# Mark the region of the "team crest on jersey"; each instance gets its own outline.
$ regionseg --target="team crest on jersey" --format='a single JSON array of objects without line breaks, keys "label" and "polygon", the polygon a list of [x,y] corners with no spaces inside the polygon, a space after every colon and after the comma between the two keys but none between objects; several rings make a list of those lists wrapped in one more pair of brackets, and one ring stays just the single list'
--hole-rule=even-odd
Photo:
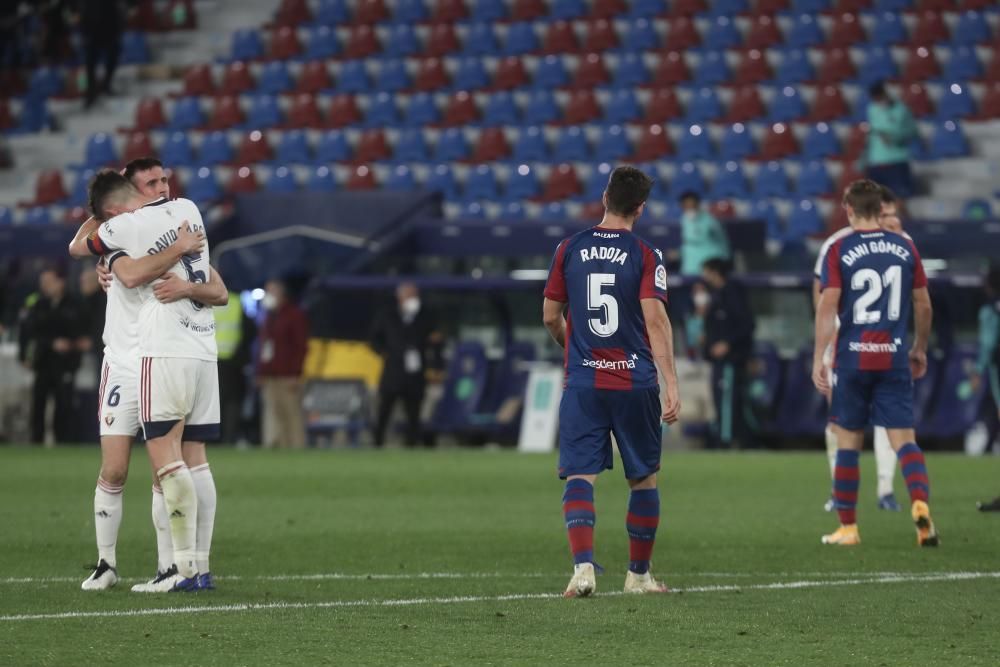
[{"label": "team crest on jersey", "polygon": [[107,426],[109,426],[109,427],[114,423],[115,419],[114,415],[108,415],[105,416],[104,420]]},{"label": "team crest on jersey", "polygon": [[654,279],[655,285],[658,289],[665,290],[667,289],[667,276],[666,269],[662,265],[658,265],[656,269]]}]

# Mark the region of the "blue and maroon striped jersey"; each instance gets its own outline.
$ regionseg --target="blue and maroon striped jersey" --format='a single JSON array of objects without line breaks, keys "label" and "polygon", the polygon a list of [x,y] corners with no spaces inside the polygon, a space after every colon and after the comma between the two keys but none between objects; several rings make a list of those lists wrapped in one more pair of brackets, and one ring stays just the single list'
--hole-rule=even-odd
[{"label": "blue and maroon striped jersey", "polygon": [[620,390],[658,387],[658,379],[646,330],[640,300],[653,298],[667,301],[667,275],[660,252],[628,230],[603,228],[598,226],[576,234],[562,241],[557,248],[544,292],[546,298],[568,304],[565,361],[567,386]]},{"label": "blue and maroon striped jersey", "polygon": [[918,251],[910,238],[882,230],[864,230],[851,233],[837,240],[830,248],[822,267],[821,288],[841,288],[841,294],[838,311],[841,326],[837,335],[835,367],[862,370],[883,370],[908,368],[908,350],[905,344],[912,306],[912,290],[927,286],[927,280]]}]

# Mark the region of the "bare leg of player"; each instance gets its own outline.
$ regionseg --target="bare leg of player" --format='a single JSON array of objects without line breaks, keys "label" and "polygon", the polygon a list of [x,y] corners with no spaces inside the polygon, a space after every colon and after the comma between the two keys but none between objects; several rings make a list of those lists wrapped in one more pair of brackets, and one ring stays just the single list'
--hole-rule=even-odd
[{"label": "bare leg of player", "polygon": [[195,486],[198,506],[196,544],[196,554],[199,577],[199,589],[204,590],[215,589],[209,562],[217,502],[217,495],[214,479],[207,458],[206,446],[204,442],[184,441],[182,447],[183,458],[189,469]]},{"label": "bare leg of player", "polygon": [[101,450],[102,462],[94,497],[94,511],[96,538],[98,550],[98,562],[93,572],[81,585],[82,590],[105,590],[115,585],[118,580],[117,572],[116,547],[123,511],[123,489],[127,479],[132,438],[125,436],[116,436],[109,435],[101,437]]},{"label": "bare leg of player", "polygon": [[892,448],[896,453],[911,500],[911,515],[916,527],[918,546],[938,546],[939,538],[930,515],[929,506],[930,487],[924,454],[917,444],[914,429],[887,429],[888,438]]},{"label": "bare leg of player", "polygon": [[833,533],[821,537],[822,544],[849,546],[861,544],[856,519],[856,511],[859,483],[859,460],[864,438],[864,432],[849,430],[837,425],[831,425],[837,436],[838,446],[834,473],[833,498],[841,526]]}]

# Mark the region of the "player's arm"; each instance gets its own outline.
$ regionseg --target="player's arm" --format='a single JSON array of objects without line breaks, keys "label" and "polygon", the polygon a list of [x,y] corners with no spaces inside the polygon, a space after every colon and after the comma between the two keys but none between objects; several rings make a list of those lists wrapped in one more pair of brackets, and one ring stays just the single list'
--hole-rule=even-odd
[{"label": "player's arm", "polygon": [[161,281],[157,282],[153,288],[155,297],[162,303],[170,303],[184,299],[189,299],[209,306],[224,306],[228,304],[229,298],[229,292],[219,273],[210,267],[210,274],[209,281],[205,283],[193,283],[171,272],[166,273]]},{"label": "player's arm", "polygon": [[912,374],[915,379],[923,376],[927,369],[927,360],[926,353],[932,328],[933,310],[927,287],[920,287],[912,291],[915,332],[914,342],[909,353],[909,358]]},{"label": "player's arm", "polygon": [[818,309],[819,302],[822,291],[820,278],[814,276],[812,284],[812,301],[814,308],[814,310]]},{"label": "player's arm", "polygon": [[561,347],[565,348],[566,344],[566,321],[564,315],[564,311],[565,303],[546,297],[543,302],[543,321],[544,325],[552,337]]},{"label": "player's arm", "polygon": [[73,257],[79,259],[86,258],[93,254],[91,250],[88,246],[88,238],[94,238],[101,223],[91,215],[78,229],[73,239],[69,245],[69,254]]},{"label": "player's arm", "polygon": [[816,309],[815,326],[815,339],[813,369],[813,381],[818,390],[824,394],[828,394],[830,389],[823,360],[824,352],[831,343],[836,332],[836,316],[842,288],[836,287],[827,287],[822,292]]},{"label": "player's arm", "polygon": [[681,407],[674,359],[672,327],[663,302],[660,298],[643,298],[641,302],[644,320],[655,364],[663,378],[665,385],[665,402],[661,421],[671,424],[677,421]]},{"label": "player's arm", "polygon": [[186,222],[178,230],[178,237],[176,241],[161,252],[136,259],[124,253],[116,253],[109,258],[109,268],[125,287],[134,288],[151,282],[164,274],[185,255],[198,252],[203,248],[205,238],[203,232],[193,232]]}]

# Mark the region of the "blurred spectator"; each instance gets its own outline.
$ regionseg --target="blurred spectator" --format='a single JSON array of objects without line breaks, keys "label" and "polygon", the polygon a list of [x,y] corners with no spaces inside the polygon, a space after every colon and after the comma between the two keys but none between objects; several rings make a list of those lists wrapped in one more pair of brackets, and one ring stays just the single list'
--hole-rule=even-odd
[{"label": "blurred spectator", "polygon": [[31,439],[33,443],[44,443],[46,410],[50,396],[55,401],[53,430],[57,442],[63,443],[78,440],[73,405],[75,375],[80,363],[80,350],[87,345],[87,321],[79,300],[67,294],[65,276],[53,269],[45,269],[39,276],[39,294],[29,297],[20,327],[19,361],[34,372],[31,409]]},{"label": "blurred spectator", "polygon": [[704,263],[711,259],[730,260],[729,240],[721,223],[707,211],[702,209],[700,195],[691,191],[681,194],[680,201],[683,212],[681,219],[682,232],[681,249],[681,275],[696,276],[700,274]]},{"label": "blurred spectator", "polygon": [[82,351],[94,353],[100,358],[103,352],[103,334],[105,323],[107,296],[101,288],[97,272],[87,269],[80,272],[79,282],[80,298],[85,320],[85,336],[82,340]]},{"label": "blurred spectator", "polygon": [[867,177],[889,188],[902,199],[914,195],[913,181],[910,164],[911,155],[910,146],[917,133],[917,127],[911,112],[905,104],[890,95],[884,83],[873,84],[869,92],[870,101],[867,110],[867,118],[869,130],[866,159]]},{"label": "blurred spectator", "polygon": [[[971,378],[974,385],[984,382],[990,383],[987,394],[992,400],[986,400],[988,432],[987,446],[995,441],[1000,428],[1000,267],[990,270],[984,284],[987,302],[979,310],[979,351],[975,375]],[[1000,511],[1000,495],[992,500],[976,503],[981,511]]]},{"label": "blurred spectator", "polygon": [[222,430],[222,443],[235,443],[245,438],[243,423],[242,408],[247,388],[246,370],[251,361],[251,351],[255,333],[253,321],[244,312],[239,293],[230,292],[228,305],[214,308],[216,327],[216,339],[218,351],[218,369],[220,392],[220,406]]},{"label": "blurred spectator", "polygon": [[[87,83],[85,105],[88,109],[95,103],[99,94],[112,94],[112,82],[122,49],[122,37],[125,25],[125,11],[121,0],[84,0],[80,5],[80,27],[84,40]],[[99,85],[97,78],[97,66],[100,61],[103,65],[103,77]]]},{"label": "blurred spectator", "polygon": [[685,319],[685,334],[687,349],[687,356],[693,360],[701,357],[701,351],[704,345],[705,325],[705,317],[712,298],[711,293],[704,283],[698,281],[692,285],[692,299],[693,309]]},{"label": "blurred spectator", "polygon": [[[42,28],[41,53],[42,61],[47,64],[54,65],[64,61],[68,57],[72,55],[72,49],[67,21],[67,15],[75,3],[73,0],[43,0],[37,3],[37,8]],[[92,0],[85,0],[84,4],[88,4]]]},{"label": "blurred spectator", "polygon": [[309,327],[305,312],[289,299],[286,285],[277,279],[266,283],[262,305],[266,311],[260,331],[257,364],[257,375],[263,411],[262,420],[262,443],[266,448],[281,447],[304,448],[306,443],[304,417],[302,410],[302,373],[308,345]]},{"label": "blurred spectator", "polygon": [[[383,357],[384,365],[379,388],[379,402],[374,435],[375,446],[384,446],[386,432],[397,401],[402,400],[406,415],[407,426],[405,441],[407,446],[416,446],[421,439],[420,415],[426,389],[427,351],[435,337],[435,324],[427,311],[423,308],[417,287],[411,283],[404,283],[397,286],[395,306],[387,309],[377,317],[373,327],[372,344],[375,351]],[[426,438],[423,444],[431,444]]]},{"label": "blurred spectator", "polygon": [[755,322],[747,294],[743,286],[729,277],[729,264],[722,259],[710,259],[704,263],[702,273],[704,281],[711,291],[711,299],[705,314],[704,329],[704,354],[712,366],[711,380],[716,410],[716,424],[708,446],[730,448],[736,443],[746,446],[750,444],[743,403],[746,380],[746,367],[752,353]]}]

